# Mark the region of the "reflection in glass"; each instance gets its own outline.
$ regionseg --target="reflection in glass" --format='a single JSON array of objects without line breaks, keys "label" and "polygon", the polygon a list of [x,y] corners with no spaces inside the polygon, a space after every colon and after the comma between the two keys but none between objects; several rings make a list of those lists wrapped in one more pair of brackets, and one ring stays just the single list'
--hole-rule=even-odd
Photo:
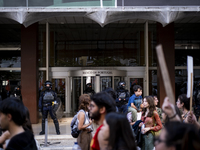
[{"label": "reflection in glass", "polygon": [[157,70],[150,70],[149,73],[149,94],[152,95],[156,95],[156,97],[158,93],[157,89],[158,91],[157,86]]},{"label": "reflection in glass", "polygon": [[60,99],[62,103],[62,110],[65,111],[65,79],[52,79],[53,86],[52,89],[57,93],[57,97],[60,98]]},{"label": "reflection in glass", "polygon": [[133,88],[134,85],[140,85],[142,88],[143,91],[143,78],[130,78],[130,95],[131,97],[134,93]]},{"label": "reflection in glass", "polygon": [[17,50],[15,51],[7,50],[3,50],[5,51],[0,51],[0,68],[14,68],[21,67],[21,51]]},{"label": "reflection in glass", "polygon": [[71,98],[72,112],[76,112],[78,111],[79,101],[79,97],[81,94],[81,77],[73,77],[72,80],[72,85]]},{"label": "reflection in glass", "polygon": [[[120,77],[119,75],[119,77],[115,76],[114,79],[114,90],[116,91],[118,87],[118,83],[121,81],[124,81],[124,77]],[[127,87],[127,84],[126,85]]]},{"label": "reflection in glass", "polygon": [[[46,65],[46,26],[43,24],[39,24],[39,39],[38,37],[39,42],[38,40],[39,43],[38,50],[39,48],[38,53],[38,63],[39,67],[45,67]],[[51,47],[50,48],[51,50]],[[51,62],[51,59],[50,60]]]},{"label": "reflection in glass", "polygon": [[109,87],[112,88],[112,77],[100,77],[100,91],[102,91]]},{"label": "reflection in glass", "polygon": [[155,48],[157,44],[157,27],[156,25],[158,24],[154,23],[156,24],[150,24],[148,25],[149,29],[148,27],[149,32],[148,33],[148,37],[150,42],[148,42],[149,46],[148,49],[149,47],[149,66],[157,66],[157,56]]},{"label": "reflection in glass", "polygon": [[54,24],[50,25],[50,39],[52,46],[50,46],[50,66],[54,67],[68,67],[91,66],[144,66],[144,47],[142,46],[144,38],[142,38],[144,35],[143,29],[144,25],[142,24],[131,24],[129,25],[121,23],[122,24],[113,24],[115,23],[107,25],[103,28],[96,24],[72,24],[62,25]]},{"label": "reflection in glass", "polygon": [[95,85],[94,87],[95,81],[95,77],[93,76],[86,76],[88,77],[83,77],[83,93],[85,91],[87,87],[85,86],[89,83],[93,84],[92,85],[92,88],[95,92]]},{"label": "reflection in glass", "polygon": [[21,86],[21,71],[0,71],[0,93],[2,97],[2,94],[4,98],[9,97],[10,97],[11,93],[12,95],[14,91],[17,86]]},{"label": "reflection in glass", "polygon": [[188,55],[193,57],[193,65],[196,66],[200,66],[200,59],[199,55],[200,45],[200,32],[199,23],[192,23],[188,24],[182,23],[175,23],[174,26],[175,30],[174,35],[175,33],[175,66],[187,66],[187,57]]},{"label": "reflection in glass", "polygon": [[21,25],[17,24],[0,24],[0,61],[0,68],[16,68],[21,67]]}]

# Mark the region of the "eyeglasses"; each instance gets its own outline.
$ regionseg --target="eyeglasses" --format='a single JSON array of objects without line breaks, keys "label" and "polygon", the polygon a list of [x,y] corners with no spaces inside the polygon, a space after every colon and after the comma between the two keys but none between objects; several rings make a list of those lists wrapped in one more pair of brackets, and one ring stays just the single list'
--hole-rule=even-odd
[{"label": "eyeglasses", "polygon": [[160,136],[156,136],[158,137],[154,137],[154,144],[157,145],[160,143],[164,142],[165,143],[167,141],[160,139]]}]

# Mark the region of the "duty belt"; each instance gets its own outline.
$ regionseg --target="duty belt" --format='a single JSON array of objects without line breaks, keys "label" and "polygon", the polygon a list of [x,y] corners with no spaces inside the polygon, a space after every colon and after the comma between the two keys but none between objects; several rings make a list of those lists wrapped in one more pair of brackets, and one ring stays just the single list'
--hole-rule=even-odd
[{"label": "duty belt", "polygon": [[51,104],[43,104],[44,107],[51,106],[53,105]]}]

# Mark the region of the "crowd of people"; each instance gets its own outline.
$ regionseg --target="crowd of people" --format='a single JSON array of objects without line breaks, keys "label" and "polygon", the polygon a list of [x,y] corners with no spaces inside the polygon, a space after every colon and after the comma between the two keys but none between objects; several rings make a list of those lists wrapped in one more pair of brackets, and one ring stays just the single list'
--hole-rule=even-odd
[{"label": "crowd of people", "polygon": [[[125,82],[120,82],[118,90],[115,91],[111,88],[107,88],[101,92],[90,94],[83,93],[79,98],[79,110],[76,115],[77,115],[76,125],[77,125],[79,132],[77,139],[78,144],[81,148],[81,150],[139,150],[137,149],[146,150],[189,150],[200,150],[200,125],[196,116],[190,109],[190,100],[185,94],[179,95],[175,106],[170,102],[168,97],[165,98],[161,108],[158,107],[158,97],[149,95],[142,97],[142,87],[138,85],[133,86],[134,94],[130,97],[128,90],[125,89]],[[39,148],[37,140],[35,140],[29,116],[29,111],[24,105],[22,100],[14,97],[10,97],[0,102],[0,121],[1,129],[3,132],[0,138],[0,145],[2,149],[11,150],[36,150]],[[53,112],[52,102],[56,99],[56,94],[51,88],[52,86],[50,81],[45,82],[46,90],[40,94],[39,108],[42,109],[43,115],[42,130],[40,134],[45,134],[44,125],[44,120],[49,112],[54,122],[57,134],[60,134],[59,125],[56,116]]]},{"label": "crowd of people", "polygon": [[[77,140],[82,150],[137,150],[135,149],[148,150],[186,150],[191,149],[196,150],[200,150],[200,125],[198,122],[196,117],[192,111],[189,111],[189,104],[190,99],[184,94],[180,95],[175,105],[169,102],[169,99],[166,97],[161,109],[157,106],[159,101],[156,96],[146,96],[142,98],[142,87],[138,85],[133,86],[134,95],[130,96],[128,101],[126,100],[128,95],[126,90],[123,91],[125,85],[121,84],[118,86],[122,86],[119,91],[115,92],[112,88],[105,89],[104,91],[95,94],[86,98],[87,94],[81,95],[79,100],[80,104],[79,111],[79,129],[81,131]],[[131,118],[127,116],[131,114]]]}]

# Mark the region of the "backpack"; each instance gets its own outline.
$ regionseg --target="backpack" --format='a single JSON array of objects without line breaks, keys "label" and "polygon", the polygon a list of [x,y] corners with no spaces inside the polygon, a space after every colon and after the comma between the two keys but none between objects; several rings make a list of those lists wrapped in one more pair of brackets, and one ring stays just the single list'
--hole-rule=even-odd
[{"label": "backpack", "polygon": [[[83,111],[85,114],[85,111],[81,110],[73,117],[73,118],[71,122],[71,133],[72,137],[77,138],[79,135],[81,131],[82,130],[78,130],[78,128],[77,117],[80,111]],[[86,119],[86,113],[85,115],[85,121]]]}]

